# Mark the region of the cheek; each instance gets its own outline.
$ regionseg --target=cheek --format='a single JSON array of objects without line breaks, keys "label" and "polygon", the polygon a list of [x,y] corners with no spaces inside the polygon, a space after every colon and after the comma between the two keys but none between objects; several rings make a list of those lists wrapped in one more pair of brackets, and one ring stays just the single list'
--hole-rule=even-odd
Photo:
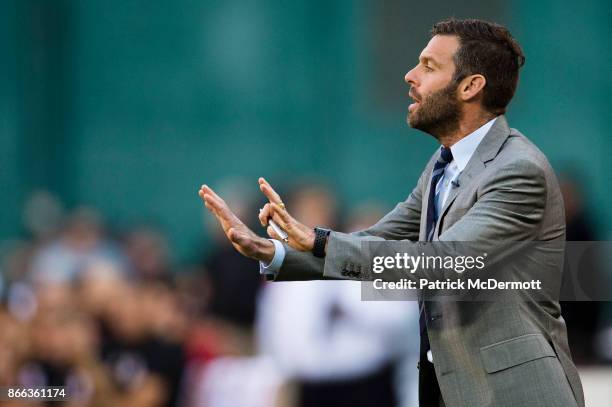
[{"label": "cheek", "polygon": [[447,74],[437,73],[432,73],[422,84],[420,90],[422,95],[424,99],[428,96],[444,89],[450,84],[450,79]]}]

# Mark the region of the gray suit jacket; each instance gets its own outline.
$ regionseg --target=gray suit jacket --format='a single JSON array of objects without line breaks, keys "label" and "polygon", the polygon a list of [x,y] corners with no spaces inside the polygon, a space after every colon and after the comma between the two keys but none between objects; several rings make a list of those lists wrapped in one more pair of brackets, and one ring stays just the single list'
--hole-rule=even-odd
[{"label": "gray suit jacket", "polygon": [[[570,356],[565,323],[561,315],[558,300],[552,298],[545,301],[500,302],[426,302],[427,327],[437,379],[447,406],[584,406],[584,397],[579,376]],[[451,190],[442,210],[435,231],[435,240],[446,242],[478,241],[493,246],[499,241],[563,241],[565,237],[564,208],[557,180],[545,156],[528,139],[515,129],[510,129],[504,116],[500,116],[480,144],[459,178],[459,186]],[[282,266],[274,281],[288,281],[322,279],[343,279],[368,280],[373,278],[368,271],[371,258],[362,253],[363,240],[402,240],[406,242],[405,250],[417,256],[425,250],[425,224],[431,172],[439,151],[435,151],[410,196],[369,229],[351,234],[332,232],[329,238],[326,257],[322,259],[285,247],[287,252]],[[560,268],[537,267],[538,271],[560,280]],[[521,270],[530,270],[529,264],[522,263]],[[542,265],[549,259],[540,258]]]}]

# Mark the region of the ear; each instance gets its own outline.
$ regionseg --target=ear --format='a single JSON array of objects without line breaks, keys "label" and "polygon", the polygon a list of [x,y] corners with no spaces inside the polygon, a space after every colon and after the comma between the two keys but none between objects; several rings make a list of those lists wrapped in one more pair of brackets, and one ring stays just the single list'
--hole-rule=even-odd
[{"label": "ear", "polygon": [[480,91],[484,88],[486,84],[486,80],[484,76],[480,74],[476,74],[465,77],[460,83],[458,87],[458,95],[461,100],[466,102],[469,101],[478,95]]}]

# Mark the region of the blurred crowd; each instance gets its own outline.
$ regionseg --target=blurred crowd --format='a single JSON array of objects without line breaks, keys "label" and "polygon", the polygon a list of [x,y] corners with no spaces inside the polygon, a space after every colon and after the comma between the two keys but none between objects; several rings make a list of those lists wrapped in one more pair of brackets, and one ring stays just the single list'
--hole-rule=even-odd
[{"label": "blurred crowd", "polygon": [[[24,222],[30,238],[2,243],[0,250],[0,386],[66,386],[71,397],[68,406],[209,406],[248,407],[293,406],[416,406],[417,394],[418,313],[415,302],[361,302],[359,283],[335,281],[287,283],[266,283],[258,273],[258,264],[237,254],[214,223],[210,223],[207,255],[193,264],[175,266],[165,235],[151,224],[120,228],[107,226],[96,209],[79,207],[65,214],[56,198],[45,192],[36,192],[24,207]],[[320,183],[304,182],[286,193],[286,202],[293,215],[309,226],[322,225],[347,231],[365,229],[384,215],[385,208],[372,202],[353,207],[341,217],[334,191]],[[612,362],[612,331],[607,303],[564,303],[563,307],[575,359],[580,365]],[[598,240],[576,183],[568,177],[563,183],[568,219],[568,240]],[[227,200],[242,219],[261,203],[241,194],[238,187]],[[45,404],[5,402],[6,406]]]}]

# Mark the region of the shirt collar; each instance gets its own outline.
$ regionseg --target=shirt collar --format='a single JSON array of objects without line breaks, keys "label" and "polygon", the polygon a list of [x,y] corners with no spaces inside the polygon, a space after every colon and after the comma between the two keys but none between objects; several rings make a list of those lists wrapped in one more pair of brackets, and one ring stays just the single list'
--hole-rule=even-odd
[{"label": "shirt collar", "polygon": [[453,159],[459,171],[463,171],[481,141],[491,128],[497,118],[497,117],[489,121],[482,126],[460,140],[450,147],[453,157]]}]

